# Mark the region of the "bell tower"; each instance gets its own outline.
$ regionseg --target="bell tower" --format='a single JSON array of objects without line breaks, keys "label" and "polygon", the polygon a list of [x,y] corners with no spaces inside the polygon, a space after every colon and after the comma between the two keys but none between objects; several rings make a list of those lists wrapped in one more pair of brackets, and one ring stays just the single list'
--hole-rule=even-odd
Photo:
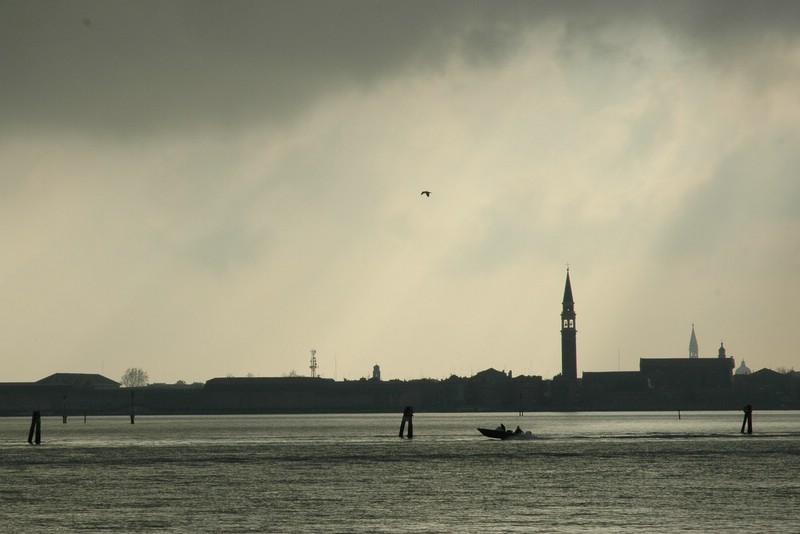
[{"label": "bell tower", "polygon": [[569,273],[569,267],[567,267],[566,281],[562,305],[561,320],[562,326],[561,331],[562,353],[562,376],[567,379],[572,380],[577,380],[576,332],[574,304]]}]

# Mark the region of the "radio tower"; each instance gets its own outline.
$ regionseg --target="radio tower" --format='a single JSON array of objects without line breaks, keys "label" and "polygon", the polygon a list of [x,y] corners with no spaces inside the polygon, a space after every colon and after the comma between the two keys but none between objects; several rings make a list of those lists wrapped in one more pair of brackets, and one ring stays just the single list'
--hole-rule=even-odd
[{"label": "radio tower", "polygon": [[311,355],[310,366],[311,372],[311,376],[312,378],[316,377],[317,362],[316,357],[316,349],[311,349],[310,351]]}]

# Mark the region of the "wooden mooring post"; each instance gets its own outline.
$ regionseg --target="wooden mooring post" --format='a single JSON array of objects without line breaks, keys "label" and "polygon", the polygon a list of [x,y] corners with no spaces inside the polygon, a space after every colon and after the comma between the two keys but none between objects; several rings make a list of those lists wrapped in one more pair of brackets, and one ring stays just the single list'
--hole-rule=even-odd
[{"label": "wooden mooring post", "polygon": [[32,415],[32,419],[28,437],[28,444],[35,444],[39,445],[41,442],[41,416],[39,411],[34,411]]},{"label": "wooden mooring post", "polygon": [[752,405],[748,404],[743,409],[744,417],[741,429],[741,433],[745,433],[745,425],[747,428],[747,434],[753,434],[752,421],[752,413],[753,409]]},{"label": "wooden mooring post", "polygon": [[135,420],[134,405],[134,399],[135,391],[131,389],[131,401],[130,416],[130,420],[131,424],[134,424]]},{"label": "wooden mooring post", "polygon": [[413,438],[413,408],[410,406],[406,406],[404,410],[400,428],[399,437],[403,438],[404,429],[407,422],[408,424],[408,431],[407,436],[409,439]]}]

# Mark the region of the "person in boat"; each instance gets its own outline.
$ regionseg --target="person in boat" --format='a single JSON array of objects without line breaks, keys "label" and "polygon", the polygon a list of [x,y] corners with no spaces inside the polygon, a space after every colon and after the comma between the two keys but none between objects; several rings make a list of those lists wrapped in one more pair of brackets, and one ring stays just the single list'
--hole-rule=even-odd
[{"label": "person in boat", "polygon": [[506,430],[506,428],[502,422],[496,429],[496,430],[505,432]]},{"label": "person in boat", "polygon": [[519,426],[517,426],[514,432],[515,435],[518,435],[523,433],[523,432]]}]

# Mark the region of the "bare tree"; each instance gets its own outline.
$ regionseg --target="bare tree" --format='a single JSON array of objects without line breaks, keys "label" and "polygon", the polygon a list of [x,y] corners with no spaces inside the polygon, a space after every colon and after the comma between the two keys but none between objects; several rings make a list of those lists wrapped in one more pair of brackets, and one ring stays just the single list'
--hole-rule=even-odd
[{"label": "bare tree", "polygon": [[142,387],[147,385],[149,381],[148,374],[140,368],[130,368],[126,370],[121,379],[122,385],[126,387]]}]

